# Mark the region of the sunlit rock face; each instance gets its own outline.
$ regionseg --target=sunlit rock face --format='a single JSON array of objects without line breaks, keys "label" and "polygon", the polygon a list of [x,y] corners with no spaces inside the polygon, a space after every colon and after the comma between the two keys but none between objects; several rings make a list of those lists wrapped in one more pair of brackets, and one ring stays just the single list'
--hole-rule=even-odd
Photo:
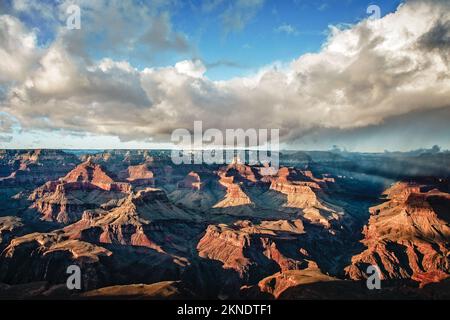
[{"label": "sunlit rock face", "polygon": [[384,279],[410,278],[419,282],[424,285],[430,282],[438,282],[450,276],[449,244],[450,240],[449,214],[450,206],[450,194],[437,189],[425,190],[431,187],[413,183],[397,183],[385,192],[387,201],[370,209],[371,216],[368,223],[363,229],[364,238],[362,242],[368,249],[352,258],[352,264],[346,268],[347,274],[353,279],[360,279],[366,277],[365,270],[368,265],[378,265]]},{"label": "sunlit rock face", "polygon": [[131,185],[127,183],[116,182],[103,170],[101,166],[88,160],[75,168],[62,178],[55,181],[49,181],[42,186],[34,190],[29,197],[29,200],[33,201],[31,208],[42,214],[44,220],[60,222],[65,224],[77,221],[81,216],[84,210],[105,207],[114,206],[131,191]]}]

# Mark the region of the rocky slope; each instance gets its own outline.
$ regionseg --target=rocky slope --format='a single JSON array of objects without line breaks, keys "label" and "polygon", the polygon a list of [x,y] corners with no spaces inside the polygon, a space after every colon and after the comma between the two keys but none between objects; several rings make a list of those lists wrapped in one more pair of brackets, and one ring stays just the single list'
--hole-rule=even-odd
[{"label": "rocky slope", "polygon": [[[258,295],[261,296],[267,294],[277,299],[292,288],[297,288],[311,284],[325,283],[329,283],[337,281],[341,281],[339,279],[323,274],[314,262],[310,262],[307,268],[300,270],[285,270],[265,278],[258,282],[257,287],[259,290]],[[296,293],[296,299],[302,298],[302,294]]]},{"label": "rocky slope", "polygon": [[55,181],[50,181],[33,191],[29,197],[33,204],[29,207],[35,210],[42,215],[42,219],[67,224],[79,220],[84,210],[90,209],[101,208],[107,209],[115,206],[131,192],[131,186],[126,183],[115,182],[103,169],[100,165],[94,163],[90,160],[79,165],[62,178]]},{"label": "rocky slope", "polygon": [[283,220],[281,221],[262,221],[258,224],[254,224],[249,221],[238,221],[231,225],[220,224],[220,225],[209,225],[205,234],[199,242],[197,248],[200,257],[219,261],[223,263],[223,268],[235,270],[245,282],[250,283],[263,276],[272,274],[280,270],[300,269],[306,267],[309,255],[306,249],[301,247],[297,240],[299,236],[305,232],[303,224],[301,220],[297,220],[287,221]]},{"label": "rocky slope", "polygon": [[397,183],[386,191],[387,201],[378,206],[370,208],[371,217],[363,232],[364,236],[362,242],[368,249],[352,258],[352,263],[346,270],[351,279],[361,279],[365,277],[365,271],[368,265],[378,265],[383,279],[395,279],[410,278],[424,285],[430,282],[438,282],[450,276],[450,231],[449,222],[450,194],[434,189],[423,191],[431,187],[414,183]]},{"label": "rocky slope", "polygon": [[18,231],[22,230],[24,225],[19,217],[9,216],[5,216],[7,217],[0,217],[0,249],[2,249],[5,243],[9,243],[9,240],[16,235]]},{"label": "rocky slope", "polygon": [[269,190],[259,196],[257,202],[260,206],[272,208],[301,216],[313,223],[319,224],[329,228],[332,222],[340,220],[342,216],[343,209],[328,202],[326,193],[329,183],[334,183],[334,179],[326,178],[319,179],[314,177],[310,171],[302,171],[291,168],[282,167],[278,171],[277,175],[272,177],[265,177],[265,179],[270,185]]},{"label": "rocky slope", "polygon": [[83,239],[90,242],[99,243],[106,243],[146,247],[153,249],[159,252],[163,252],[163,249],[152,240],[154,234],[163,232],[162,221],[175,221],[179,220],[188,221],[195,221],[197,217],[172,204],[168,199],[164,191],[152,188],[148,188],[131,194],[123,201],[121,205],[109,211],[101,210],[86,210],[82,216],[81,220],[64,228],[64,231],[68,237],[75,239]]},{"label": "rocky slope", "polygon": [[118,174],[119,179],[124,180],[132,184],[137,186],[141,185],[148,186],[155,186],[155,181],[153,172],[149,168],[148,164],[144,163],[139,165],[133,165],[122,171]]},{"label": "rocky slope", "polygon": [[219,186],[217,175],[212,171],[204,171],[202,172],[190,171],[187,175],[177,182],[176,189],[170,192],[169,197],[174,203],[195,210],[199,210],[205,212],[211,210],[215,204],[225,197],[225,191],[223,187]]},{"label": "rocky slope", "polygon": [[253,204],[251,200],[247,194],[242,190],[241,186],[233,181],[233,177],[221,177],[220,181],[219,181],[222,186],[226,189],[226,194],[224,198],[216,204],[215,203],[214,208],[225,208],[243,206],[251,205]]},{"label": "rocky slope", "polygon": [[[179,258],[152,249],[139,246],[116,244],[98,244],[71,238],[71,234],[61,229],[50,233],[33,233],[12,239],[0,256],[0,282],[16,285],[40,281],[45,281],[53,285],[64,285],[68,276],[66,271],[69,265],[76,265],[80,267],[82,278],[82,290],[89,290],[122,283],[148,283],[179,278],[181,270],[185,267],[186,262]],[[130,270],[139,270],[139,272],[130,273]]]},{"label": "rocky slope", "polygon": [[90,291],[82,294],[82,298],[97,299],[122,299],[145,300],[168,300],[191,299],[195,297],[195,295],[184,287],[182,283],[178,281],[165,281],[147,285],[143,284],[138,284],[106,287],[99,289]]},{"label": "rocky slope", "polygon": [[56,179],[63,176],[75,166],[79,161],[75,155],[69,154],[59,150],[52,150],[38,149],[33,151],[5,150],[0,150],[0,185],[34,185],[41,184],[47,181]]}]

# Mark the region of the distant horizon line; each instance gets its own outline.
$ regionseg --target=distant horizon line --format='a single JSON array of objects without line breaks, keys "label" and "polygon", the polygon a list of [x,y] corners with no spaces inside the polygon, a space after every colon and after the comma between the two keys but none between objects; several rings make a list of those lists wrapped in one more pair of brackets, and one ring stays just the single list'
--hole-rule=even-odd
[{"label": "distant horizon line", "polygon": [[[15,150],[19,151],[21,150],[25,151],[38,150],[49,150],[72,151],[117,151],[128,151],[132,150],[136,151],[140,150],[141,151],[151,150],[156,151],[167,151],[178,150],[175,148],[56,148],[50,147],[52,148],[44,147],[46,148],[35,147],[15,148],[10,147],[6,148],[0,148],[0,150]],[[313,150],[299,149],[281,149],[277,152],[324,152],[347,153],[363,153],[374,154],[397,153],[409,153],[419,151],[432,151],[432,148],[419,148],[417,149],[413,149],[406,151],[395,150],[393,151],[389,150],[381,151],[351,151],[340,149],[333,149],[321,150],[317,149]],[[229,149],[228,150],[245,151],[258,151],[267,152],[269,150],[249,149],[236,148],[234,149]],[[223,148],[218,148],[214,149],[185,150],[184,151],[201,151],[222,150],[226,150],[228,149]],[[445,153],[450,152],[450,150],[446,149],[441,149],[435,153]],[[183,151],[182,148],[178,151]],[[275,150],[270,152],[276,152]]]}]

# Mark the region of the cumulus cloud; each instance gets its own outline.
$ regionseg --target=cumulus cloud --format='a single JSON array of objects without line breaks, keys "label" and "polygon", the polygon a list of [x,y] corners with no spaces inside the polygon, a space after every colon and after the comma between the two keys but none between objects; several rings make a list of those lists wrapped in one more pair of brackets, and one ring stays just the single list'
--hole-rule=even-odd
[{"label": "cumulus cloud", "polygon": [[435,23],[429,32],[428,32],[421,37],[419,41],[419,45],[423,47],[423,49],[428,50],[434,50],[439,52],[444,60],[448,63],[450,63],[450,20],[440,19],[435,22]]},{"label": "cumulus cloud", "polygon": [[61,129],[69,131],[108,133],[126,131],[126,127],[133,124],[134,132],[138,130],[137,125],[141,122],[140,111],[151,105],[150,99],[140,85],[140,73],[130,66],[128,62],[119,62],[108,59],[103,59],[93,66],[86,65],[82,59],[77,59],[69,54],[59,42],[50,47],[39,63],[39,68],[29,75],[24,83],[11,89],[6,111],[17,118],[21,124],[22,128],[30,130],[48,129],[55,130]]},{"label": "cumulus cloud", "polygon": [[279,128],[283,138],[288,141],[321,129],[346,130],[382,124],[392,118],[416,112],[439,110],[450,106],[450,72],[448,62],[448,38],[450,15],[449,5],[444,2],[413,1],[400,6],[397,11],[378,20],[366,20],[349,27],[332,27],[327,41],[320,52],[303,55],[288,64],[276,64],[263,68],[256,74],[224,81],[212,81],[205,76],[206,67],[199,61],[181,61],[172,66],[137,70],[127,62],[104,59],[91,63],[81,58],[76,52],[68,51],[63,40],[57,40],[39,57],[38,66],[28,70],[26,77],[8,91],[0,109],[17,119],[23,129],[60,130],[119,136],[121,140],[164,139],[176,128],[192,128],[194,120],[203,120],[204,128]]},{"label": "cumulus cloud", "polygon": [[0,84],[7,82],[23,80],[30,69],[36,61],[38,55],[38,51],[36,47],[36,36],[34,32],[28,31],[18,19],[12,16],[6,15],[1,15],[0,20]]},{"label": "cumulus cloud", "polygon": [[[52,3],[27,0],[13,0],[11,7],[4,11],[10,15],[17,15],[37,24],[36,33],[46,38],[64,39],[64,43],[68,50],[86,59],[98,52],[110,55],[129,57],[137,57],[149,61],[169,51],[188,52],[192,50],[186,35],[174,29],[171,23],[170,11],[179,9],[180,2],[176,0],[144,1],[140,2],[116,0],[63,0]],[[80,6],[81,29],[69,32],[65,29],[68,16],[67,8],[74,4]]]}]

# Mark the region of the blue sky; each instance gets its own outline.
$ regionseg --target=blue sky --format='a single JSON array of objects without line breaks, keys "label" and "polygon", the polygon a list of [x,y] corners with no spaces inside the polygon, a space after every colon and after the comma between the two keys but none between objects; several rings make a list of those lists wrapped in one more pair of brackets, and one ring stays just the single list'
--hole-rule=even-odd
[{"label": "blue sky", "polygon": [[[203,120],[206,128],[280,128],[283,143],[292,148],[329,149],[335,144],[352,151],[408,150],[440,144],[450,149],[450,131],[440,117],[447,117],[450,78],[444,29],[449,26],[449,3],[445,1],[419,0],[403,1],[309,0],[156,0],[152,1],[86,0],[7,0],[0,3],[0,55],[5,58],[0,63],[0,142],[3,147],[102,148],[166,147],[171,131],[178,128],[190,128],[195,120]],[[66,29],[67,6],[77,4],[81,10],[81,30]],[[381,16],[373,21],[367,11],[373,5],[380,9]]]},{"label": "blue sky", "polygon": [[[140,69],[151,66],[163,66],[172,64],[184,59],[200,58],[209,66],[206,75],[213,80],[223,80],[257,71],[261,67],[277,62],[288,62],[305,53],[319,51],[328,36],[329,26],[336,25],[354,24],[368,17],[367,8],[374,3],[380,7],[382,16],[394,11],[402,1],[383,0],[374,1],[338,0],[321,1],[313,0],[266,0],[254,9],[243,9],[243,12],[250,12],[249,17],[240,29],[228,29],[222,20],[223,13],[233,5],[233,1],[210,1],[219,3],[210,9],[205,9],[205,0],[191,0],[178,2],[171,6],[163,7],[162,11],[169,13],[173,30],[184,34],[192,46],[192,50],[185,52],[165,51],[156,55],[140,50],[120,54],[111,52],[106,48],[100,51],[95,45],[99,40],[99,34],[92,30],[88,45],[93,47],[88,52],[93,59],[100,59],[107,56],[113,59],[129,61],[132,65]],[[39,46],[46,47],[54,40],[57,31],[45,16],[36,11],[28,11],[15,14],[30,28],[37,30]],[[61,1],[54,0],[38,1],[55,8]],[[15,5],[9,0],[3,5],[10,10]],[[145,5],[146,1],[134,1],[134,3]],[[143,28],[147,22],[142,20]]]},{"label": "blue sky", "polygon": [[[283,1],[268,1],[241,32],[232,32],[224,36],[221,26],[215,22],[219,19],[217,13],[205,18],[203,14],[198,14],[193,22],[189,15],[180,14],[181,27],[187,26],[190,30],[189,34],[196,35],[195,29],[205,30],[193,38],[198,41],[199,50],[206,61],[216,61],[221,60],[234,62],[242,68],[232,68],[224,66],[212,69],[207,73],[211,78],[216,79],[227,78],[257,69],[262,66],[270,64],[276,61],[290,61],[305,53],[319,51],[328,34],[329,25],[348,24],[353,24],[367,17],[366,12],[367,7],[374,2],[358,1],[329,1],[321,3],[320,1]],[[382,14],[386,14],[396,9],[399,1],[378,1],[377,4],[385,10]],[[295,30],[290,34],[279,30],[282,25],[291,27]],[[189,21],[183,22],[183,15]]]}]

